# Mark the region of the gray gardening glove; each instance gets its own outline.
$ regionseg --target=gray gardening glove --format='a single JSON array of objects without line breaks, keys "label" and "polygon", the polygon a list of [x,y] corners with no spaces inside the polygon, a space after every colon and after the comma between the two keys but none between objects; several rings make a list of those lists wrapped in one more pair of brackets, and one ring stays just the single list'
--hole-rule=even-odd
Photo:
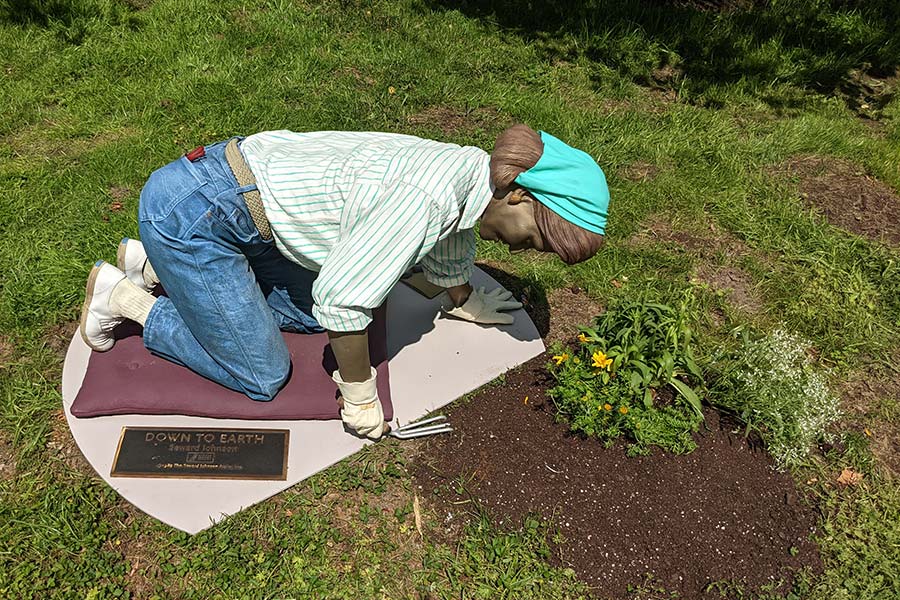
[{"label": "gray gardening glove", "polygon": [[447,293],[442,300],[443,310],[448,315],[473,322],[484,324],[502,324],[507,325],[514,323],[514,317],[506,312],[521,308],[522,304],[512,298],[512,292],[500,287],[486,293],[483,287],[473,290],[466,302],[462,305],[454,308]]},{"label": "gray gardening glove", "polygon": [[383,410],[378,396],[376,384],[376,370],[370,366],[370,377],[367,381],[346,383],[342,379],[339,371],[334,371],[332,377],[339,389],[343,400],[340,414],[343,422],[359,434],[374,440],[379,439],[385,431]]}]

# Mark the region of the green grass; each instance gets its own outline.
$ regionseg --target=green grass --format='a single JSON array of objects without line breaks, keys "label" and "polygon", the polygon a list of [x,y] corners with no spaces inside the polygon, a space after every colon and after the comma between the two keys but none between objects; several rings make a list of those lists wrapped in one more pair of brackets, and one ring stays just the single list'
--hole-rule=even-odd
[{"label": "green grass", "polygon": [[[900,101],[874,103],[870,116],[883,117],[880,130],[868,126],[856,115],[864,76],[889,74],[900,62],[897,14],[889,0],[854,4],[827,0],[792,0],[750,10],[703,11],[639,2],[530,3],[425,1],[159,0],[0,0],[0,336],[14,348],[0,363],[0,424],[17,470],[0,484],[0,597],[302,597],[323,590],[335,597],[530,597],[576,597],[585,593],[568,573],[546,566],[546,533],[541,524],[505,531],[477,518],[455,541],[410,540],[408,496],[381,511],[378,499],[408,488],[411,480],[394,455],[354,458],[191,539],[138,513],[84,468],[72,467],[49,446],[60,408],[58,327],[77,319],[87,269],[98,258],[112,260],[119,238],[137,235],[135,216],[140,188],[149,173],[189,148],[236,134],[281,128],[397,131],[490,148],[494,137],[508,122],[523,121],[551,132],[596,156],[608,175],[613,201],[607,248],[595,259],[571,268],[552,258],[510,254],[494,244],[480,243],[479,256],[499,262],[541,294],[576,284],[604,303],[636,297],[671,303],[695,286],[701,353],[714,353],[732,327],[785,328],[809,339],[836,381],[880,363],[897,369],[900,298],[898,252],[828,226],[797,201],[796,184],[774,168],[796,154],[819,154],[847,159],[900,190]],[[888,599],[900,595],[890,575],[897,552],[898,481],[885,475],[861,438],[843,454],[825,456],[814,466],[823,510],[821,542],[827,571],[809,580],[800,598]],[[724,253],[716,259],[751,274],[763,304],[755,315],[732,310],[722,296],[689,281],[704,256],[672,242],[634,243],[653,216],[698,236],[710,236],[710,223],[745,249],[741,258]],[[448,133],[414,116],[435,105],[465,114],[487,106],[489,114]],[[843,490],[829,484],[844,465],[866,472],[864,487]],[[660,169],[649,181],[630,181],[622,169],[640,160]],[[352,527],[336,527],[339,501],[359,500]],[[897,411],[877,410],[870,419],[897,425]],[[123,208],[112,209],[114,191]]]}]

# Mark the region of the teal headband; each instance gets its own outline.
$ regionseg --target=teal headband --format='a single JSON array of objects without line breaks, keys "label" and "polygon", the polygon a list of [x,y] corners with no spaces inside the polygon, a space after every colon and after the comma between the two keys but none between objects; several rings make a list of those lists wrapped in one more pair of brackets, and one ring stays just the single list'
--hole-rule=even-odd
[{"label": "teal headband", "polygon": [[601,235],[605,233],[610,196],[604,173],[591,156],[566,144],[548,133],[541,131],[540,135],[544,146],[542,156],[532,168],[518,175],[515,181],[529,192],[540,202],[564,219],[587,230]]}]

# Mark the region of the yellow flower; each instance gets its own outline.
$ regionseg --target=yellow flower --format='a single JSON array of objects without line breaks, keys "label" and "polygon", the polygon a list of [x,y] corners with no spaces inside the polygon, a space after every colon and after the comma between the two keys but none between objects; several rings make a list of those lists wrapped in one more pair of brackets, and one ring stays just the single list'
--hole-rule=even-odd
[{"label": "yellow flower", "polygon": [[576,364],[580,364],[580,360],[577,356],[573,358],[573,362]]},{"label": "yellow flower", "polygon": [[556,361],[557,366],[568,359],[569,357],[567,353],[562,353],[564,354],[557,355],[552,357],[552,359]]},{"label": "yellow flower", "polygon": [[624,415],[625,414],[627,414],[628,410],[629,409],[625,406],[621,406],[619,410],[620,413]]},{"label": "yellow flower", "polygon": [[608,404],[604,404],[603,408],[607,411],[611,411],[612,410],[612,406],[611,405],[607,403]]},{"label": "yellow flower", "polygon": [[612,359],[608,358],[603,352],[599,351],[592,354],[593,366],[600,369],[606,368],[612,363]]},{"label": "yellow flower", "polygon": [[588,342],[588,338],[583,334],[585,333],[579,333],[577,337],[578,341],[582,343],[586,343]]},{"label": "yellow flower", "polygon": [[389,86],[388,89],[388,93],[392,95],[396,93],[396,88],[393,86]]}]

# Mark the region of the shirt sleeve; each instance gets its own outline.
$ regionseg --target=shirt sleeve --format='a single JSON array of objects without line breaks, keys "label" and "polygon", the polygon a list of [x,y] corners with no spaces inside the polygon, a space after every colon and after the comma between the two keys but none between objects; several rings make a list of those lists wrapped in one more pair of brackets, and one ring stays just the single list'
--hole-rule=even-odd
[{"label": "shirt sleeve", "polygon": [[455,233],[437,242],[431,251],[422,259],[421,263],[426,279],[432,284],[446,288],[467,283],[471,277],[476,249],[476,243],[473,229],[466,229]]},{"label": "shirt sleeve", "polygon": [[437,238],[432,232],[433,204],[429,195],[414,186],[399,182],[384,189],[368,210],[356,217],[326,257],[312,290],[314,303],[313,314],[321,326],[330,331],[362,331],[372,320],[371,311],[383,303],[387,295],[405,271],[415,263],[431,237]]}]

